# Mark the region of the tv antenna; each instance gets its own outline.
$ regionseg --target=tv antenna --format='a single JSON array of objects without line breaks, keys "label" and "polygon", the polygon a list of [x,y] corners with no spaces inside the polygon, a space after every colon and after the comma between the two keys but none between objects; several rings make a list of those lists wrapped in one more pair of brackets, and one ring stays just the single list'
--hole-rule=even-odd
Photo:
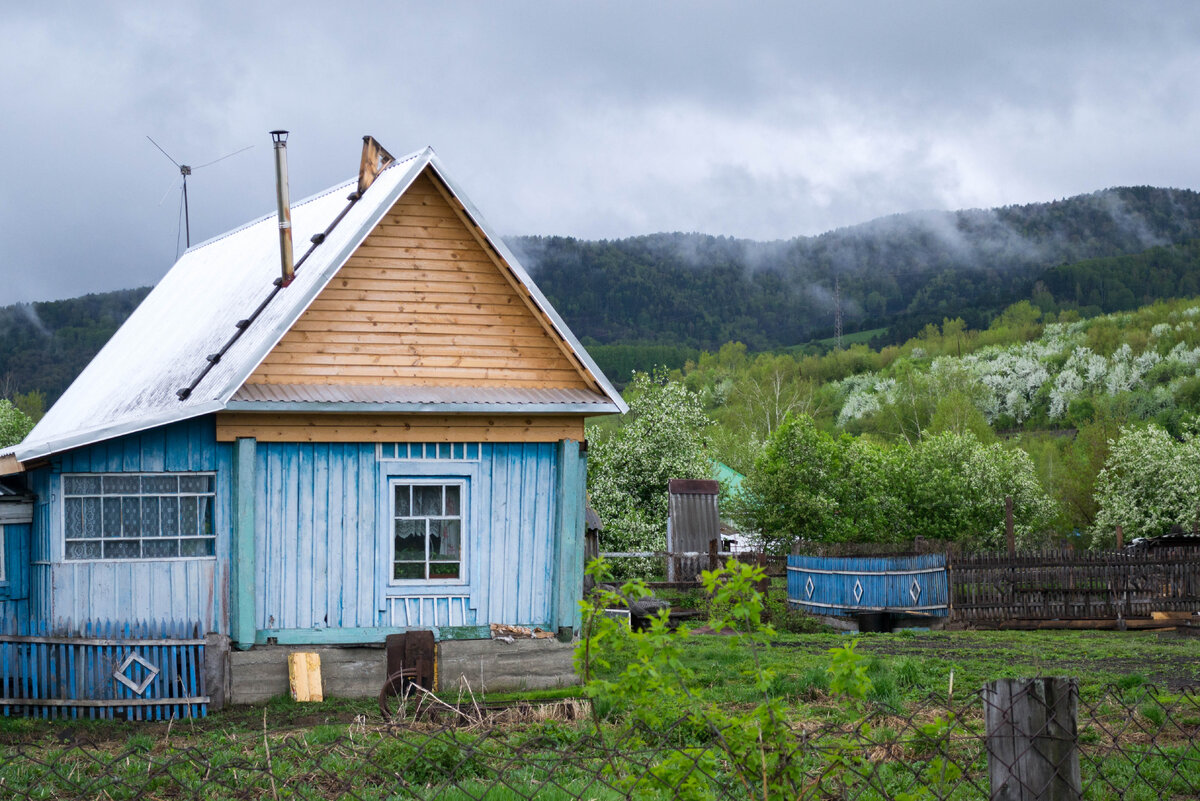
[{"label": "tv antenna", "polygon": [[[187,182],[188,176],[192,174],[193,170],[200,169],[212,165],[253,148],[253,144],[206,163],[194,167],[186,164],[182,164],[175,160],[168,152],[147,134],[146,138],[167,158],[179,169],[182,177],[182,210],[186,247],[190,247],[190,218],[188,205]],[[178,230],[177,232],[177,248],[178,246]]]}]

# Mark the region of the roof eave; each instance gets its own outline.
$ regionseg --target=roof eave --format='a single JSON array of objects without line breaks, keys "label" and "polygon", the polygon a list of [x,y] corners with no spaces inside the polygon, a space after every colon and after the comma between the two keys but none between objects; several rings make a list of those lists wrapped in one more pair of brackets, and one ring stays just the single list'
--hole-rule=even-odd
[{"label": "roof eave", "polygon": [[34,443],[25,447],[18,445],[14,450],[13,454],[18,461],[23,463],[99,442],[206,415],[221,410],[225,405],[218,401],[209,401],[204,403],[188,407],[185,414],[164,414],[132,421],[125,421],[106,426],[74,432],[70,436]]}]

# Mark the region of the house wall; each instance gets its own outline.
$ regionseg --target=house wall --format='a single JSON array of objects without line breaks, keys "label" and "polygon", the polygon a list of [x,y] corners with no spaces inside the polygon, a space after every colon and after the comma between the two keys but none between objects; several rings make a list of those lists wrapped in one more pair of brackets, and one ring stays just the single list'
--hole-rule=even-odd
[{"label": "house wall", "polygon": [[[255,623],[260,641],[271,638],[283,641],[368,638],[368,629],[415,626],[458,629],[496,622],[547,626],[554,618],[557,443],[481,443],[475,459],[380,459],[376,444],[263,443],[256,444],[256,579]],[[388,479],[404,477],[442,477],[467,480],[469,504],[465,538],[464,583],[389,586],[391,534]]]},{"label": "house wall", "polygon": [[[87,620],[199,622],[205,631],[228,631],[229,480],[231,448],[216,442],[213,417],[206,416],[115,439],[56,455],[49,465],[30,471],[30,488],[37,496],[31,542],[30,615],[56,625]],[[63,473],[160,472],[216,472],[214,526],[216,533],[216,557],[120,561],[65,561],[61,502],[61,481]]]},{"label": "house wall", "polygon": [[[244,647],[254,642],[372,642],[388,632],[410,627],[433,628],[443,637],[485,636],[488,623],[577,627],[571,616],[581,577],[581,533],[584,471],[576,442],[475,443],[444,458],[393,458],[398,449],[374,443],[216,442],[212,415],[67,452],[30,473],[30,489],[38,496],[25,540],[12,536],[9,548],[25,548],[26,556],[9,563],[29,565],[26,597],[19,607],[0,597],[1,609],[59,625],[87,620],[199,622],[204,630],[230,634]],[[154,560],[69,561],[64,558],[61,488],[64,473],[161,472],[215,472],[216,557]],[[403,477],[450,478],[468,483],[463,576],[461,583],[390,585],[391,552],[390,479]],[[246,511],[238,498],[239,470],[246,474]],[[233,609],[244,609],[237,626],[230,627]],[[235,470],[237,454],[249,453],[249,460]],[[239,529],[250,533],[239,545]],[[421,449],[402,447],[406,456]]]}]

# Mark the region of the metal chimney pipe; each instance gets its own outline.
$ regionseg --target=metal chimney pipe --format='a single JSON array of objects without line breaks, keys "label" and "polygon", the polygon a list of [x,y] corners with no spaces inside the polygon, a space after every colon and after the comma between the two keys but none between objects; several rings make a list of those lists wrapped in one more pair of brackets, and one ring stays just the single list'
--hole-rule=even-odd
[{"label": "metal chimney pipe", "polygon": [[278,221],[280,240],[281,272],[281,286],[287,287],[294,279],[293,245],[292,240],[286,147],[288,131],[277,130],[270,132],[274,145],[277,189]]}]

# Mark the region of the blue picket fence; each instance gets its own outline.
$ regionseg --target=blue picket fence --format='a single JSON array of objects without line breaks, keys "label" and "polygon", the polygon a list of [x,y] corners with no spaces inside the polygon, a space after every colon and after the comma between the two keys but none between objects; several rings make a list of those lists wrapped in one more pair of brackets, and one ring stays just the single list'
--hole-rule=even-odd
[{"label": "blue picket fence", "polygon": [[52,627],[46,621],[0,633],[0,715],[48,718],[155,720],[206,716],[208,700],[204,676],[205,643],[199,624],[156,622],[90,622],[74,627],[69,621]]},{"label": "blue picket fence", "polygon": [[816,614],[838,616],[880,611],[941,616],[947,616],[949,595],[945,554],[927,554],[907,557],[825,557],[792,555],[788,557],[787,584],[789,603]]}]

